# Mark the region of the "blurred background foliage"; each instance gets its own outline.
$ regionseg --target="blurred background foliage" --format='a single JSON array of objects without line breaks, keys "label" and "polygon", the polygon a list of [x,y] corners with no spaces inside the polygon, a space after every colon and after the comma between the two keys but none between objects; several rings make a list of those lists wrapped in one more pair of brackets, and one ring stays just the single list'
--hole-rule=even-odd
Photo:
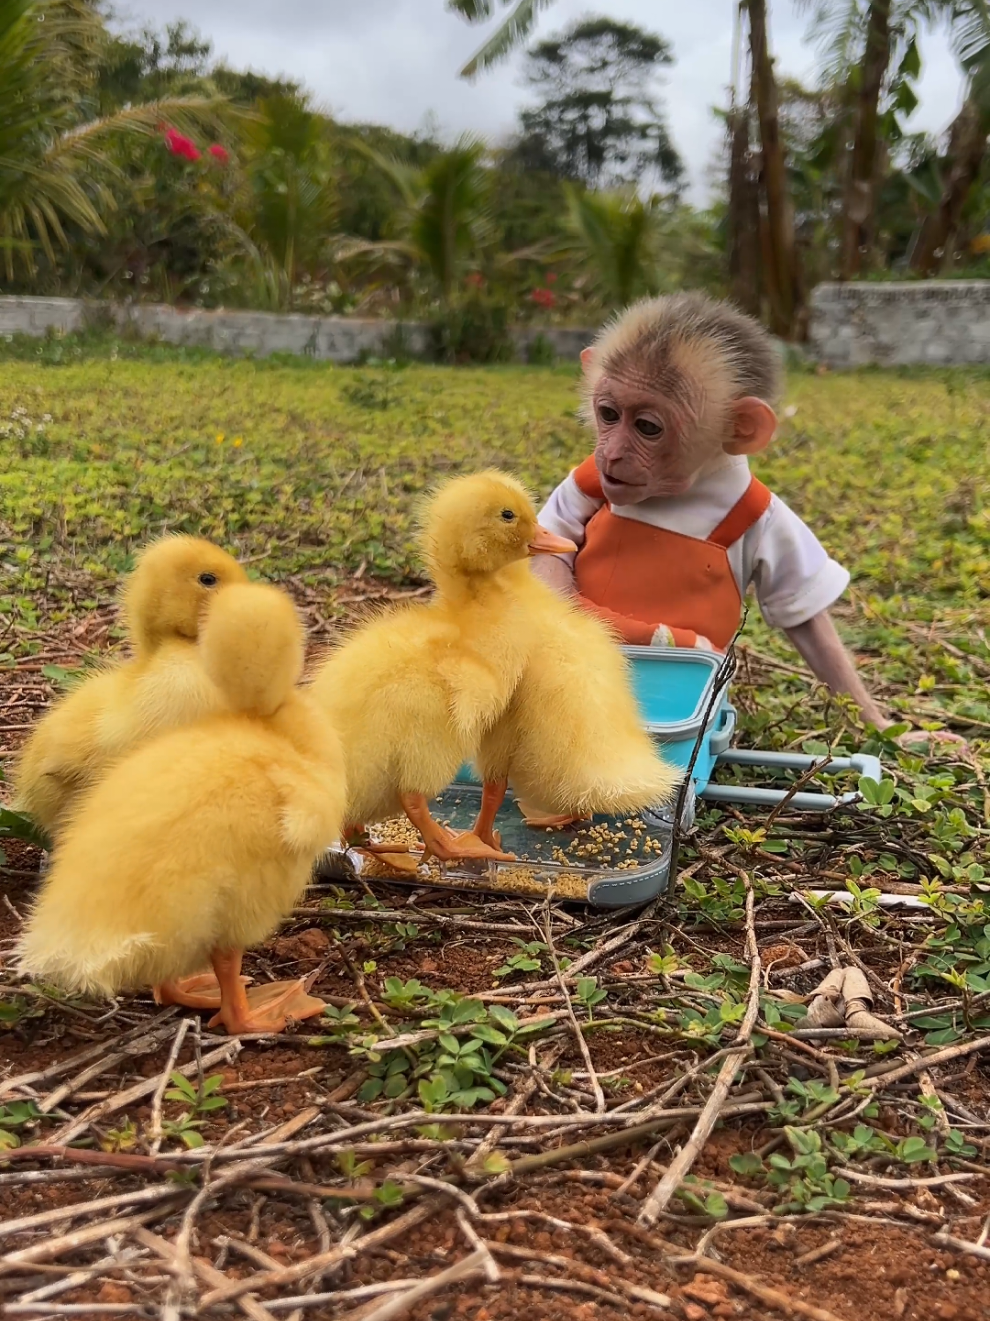
[{"label": "blurred background foliage", "polygon": [[[664,37],[604,16],[590,16],[529,45],[523,65],[529,96],[513,135],[499,144],[429,132],[408,136],[379,125],[341,123],[321,111],[301,85],[228,68],[189,24],[122,34],[93,0],[0,0],[0,283],[4,291],[432,320],[441,356],[496,361],[507,354],[509,325],[591,324],[635,297],[689,286],[732,296],[786,338],[802,338],[808,291],[819,279],[986,275],[990,179],[985,150],[990,118],[990,25],[978,0],[820,0],[809,19],[822,56],[813,87],[774,72],[764,0],[747,0],[737,15],[737,61],[722,153],[711,164],[712,206],[700,210],[683,200],[684,171],[662,105],[662,73],[675,57]],[[966,80],[966,101],[942,141],[905,130],[921,68],[922,36],[936,23],[947,24]],[[495,34],[505,50],[528,35],[515,10],[515,28]],[[457,1],[465,18],[492,18],[492,6]]]}]

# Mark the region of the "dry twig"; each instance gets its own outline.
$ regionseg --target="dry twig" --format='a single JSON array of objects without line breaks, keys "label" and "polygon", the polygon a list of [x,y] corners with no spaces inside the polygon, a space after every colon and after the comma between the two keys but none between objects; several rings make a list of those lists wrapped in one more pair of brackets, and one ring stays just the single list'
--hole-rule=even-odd
[{"label": "dry twig", "polygon": [[700,1153],[712,1130],[726,1101],[740,1064],[751,1049],[751,1038],[758,1014],[761,971],[761,964],[755,931],[755,899],[751,879],[746,875],[746,907],[747,953],[750,960],[750,978],[747,1006],[736,1044],[724,1060],[709,1098],[697,1120],[689,1140],[671,1162],[666,1173],[643,1206],[637,1221],[642,1226],[651,1227],[666,1208]]}]

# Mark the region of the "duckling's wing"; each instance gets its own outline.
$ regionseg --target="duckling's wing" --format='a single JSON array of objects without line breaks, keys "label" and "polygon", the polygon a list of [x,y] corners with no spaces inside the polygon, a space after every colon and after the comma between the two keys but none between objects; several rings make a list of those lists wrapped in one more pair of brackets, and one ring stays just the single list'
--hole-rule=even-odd
[{"label": "duckling's wing", "polygon": [[17,760],[14,775],[14,806],[37,821],[49,834],[53,834],[69,811],[79,792],[95,780],[104,767],[104,758],[98,733],[100,722],[118,687],[120,670],[115,668],[101,671],[85,679],[42,716],[33,729]]},{"label": "duckling's wing", "polygon": [[115,693],[105,707],[99,726],[99,737],[109,756],[114,757],[125,753],[151,736],[182,727],[227,709],[221,693],[202,667],[195,643],[177,639],[163,644],[149,657],[126,668],[119,676]]},{"label": "duckling's wing", "polygon": [[424,606],[391,613],[360,630],[322,665],[309,691],[336,727],[345,750],[349,820],[367,822],[399,810],[398,794],[413,792],[434,796],[450,781],[473,746],[460,727],[464,721],[455,716],[450,674],[450,652],[457,640],[457,632]]},{"label": "duckling's wing", "polygon": [[299,760],[299,764],[284,763],[270,765],[267,773],[278,799],[279,832],[284,845],[293,853],[314,858],[340,837],[346,804],[344,777],[315,773],[315,769]]}]

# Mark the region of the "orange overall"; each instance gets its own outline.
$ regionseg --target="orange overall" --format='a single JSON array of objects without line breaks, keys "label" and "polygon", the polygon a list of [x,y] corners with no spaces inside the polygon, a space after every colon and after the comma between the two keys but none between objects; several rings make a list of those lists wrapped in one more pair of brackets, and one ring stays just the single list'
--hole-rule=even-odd
[{"label": "orange overall", "polygon": [[[726,552],[766,513],[772,494],[754,477],[743,495],[707,539],[695,538],[612,513],[607,503],[587,522],[585,542],[575,558],[575,579],[581,603],[615,628],[626,644],[649,645],[657,628],[663,624],[671,630],[674,646],[694,647],[699,633],[719,649],[725,649],[739,626],[743,601]],[[572,473],[580,490],[591,499],[604,500],[598,472],[592,455]]]}]

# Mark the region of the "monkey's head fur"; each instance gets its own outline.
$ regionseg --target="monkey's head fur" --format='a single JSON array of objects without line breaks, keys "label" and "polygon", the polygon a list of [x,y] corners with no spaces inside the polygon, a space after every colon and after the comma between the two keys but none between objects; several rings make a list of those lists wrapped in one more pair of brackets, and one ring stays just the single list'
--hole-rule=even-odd
[{"label": "monkey's head fur", "polygon": [[583,415],[598,433],[595,456],[606,498],[613,504],[631,504],[650,498],[684,494],[702,474],[730,455],[755,453],[769,445],[776,423],[773,407],[782,386],[779,357],[769,336],[757,322],[729,305],[700,294],[685,293],[638,301],[605,326],[592,345],[583,352]]}]

